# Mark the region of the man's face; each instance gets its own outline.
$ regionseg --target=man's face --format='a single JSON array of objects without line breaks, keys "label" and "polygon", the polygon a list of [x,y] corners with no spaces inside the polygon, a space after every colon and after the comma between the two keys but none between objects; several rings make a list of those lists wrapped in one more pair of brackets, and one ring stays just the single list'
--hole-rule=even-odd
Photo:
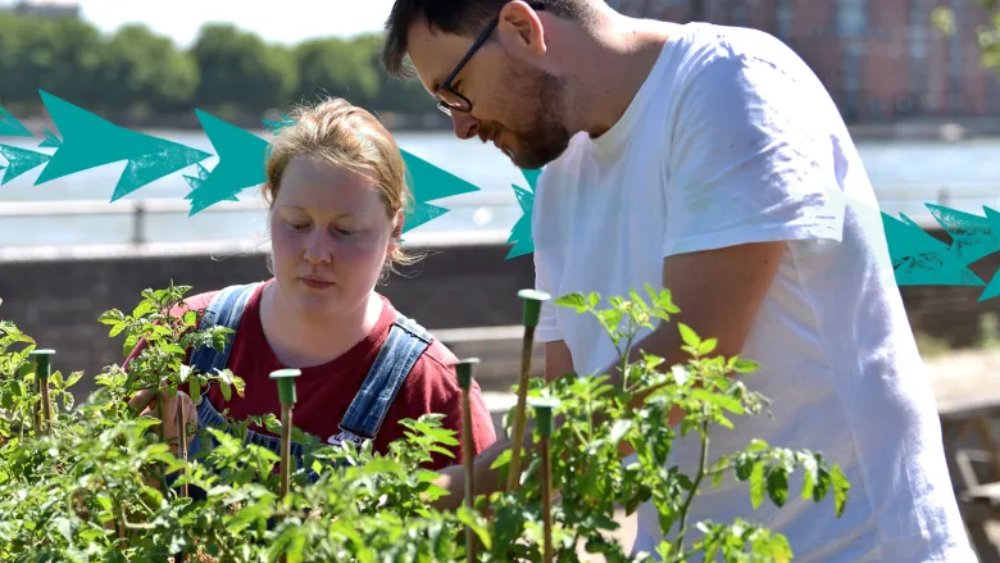
[{"label": "man's face", "polygon": [[[467,98],[472,103],[471,112],[451,111],[455,135],[462,139],[478,137],[484,142],[492,142],[519,167],[531,169],[539,168],[558,157],[567,148],[571,134],[563,124],[565,88],[563,81],[510,52],[504,41],[496,39],[502,31],[499,26],[487,42],[479,48],[451,83],[452,89]],[[443,80],[453,71],[473,43],[473,38],[449,34],[430,29],[425,21],[419,20],[411,26],[408,36],[408,54],[425,89],[434,97]]]}]

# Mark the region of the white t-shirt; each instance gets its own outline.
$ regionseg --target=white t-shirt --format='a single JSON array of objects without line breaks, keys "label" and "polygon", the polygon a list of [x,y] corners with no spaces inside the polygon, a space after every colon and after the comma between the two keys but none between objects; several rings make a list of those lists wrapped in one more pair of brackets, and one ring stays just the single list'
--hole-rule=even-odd
[{"label": "white t-shirt", "polygon": [[[818,79],[793,52],[772,36],[753,30],[701,24],[675,25],[652,71],[619,121],[597,140],[582,132],[573,137],[566,152],[546,167],[539,180],[532,218],[537,287],[558,297],[576,291],[625,296],[645,283],[661,287],[664,257],[753,242],[788,241],[777,275],[765,298],[741,355],[761,363],[761,371],[746,377],[747,385],[770,398],[773,417],[735,417],[736,431],[717,428],[711,438],[712,459],[745,448],[755,436],[775,446],[812,449],[841,467],[852,484],[844,516],[835,518],[832,496],[818,504],[800,499],[801,471],[792,476],[787,505],[778,509],[767,498],[756,512],[750,505],[748,484],[727,481],[715,489],[709,483],[693,505],[692,521],[731,522],[739,516],[785,534],[799,561],[974,561],[957,507],[945,460],[935,404],[895,281],[873,188],[836,107]],[[577,373],[589,373],[606,368],[617,356],[610,341],[593,317],[546,303],[536,337],[541,341],[565,340]],[[641,507],[636,548],[655,553],[659,531],[654,507]],[[672,461],[692,475],[697,467],[698,442],[693,439],[676,442]]]}]

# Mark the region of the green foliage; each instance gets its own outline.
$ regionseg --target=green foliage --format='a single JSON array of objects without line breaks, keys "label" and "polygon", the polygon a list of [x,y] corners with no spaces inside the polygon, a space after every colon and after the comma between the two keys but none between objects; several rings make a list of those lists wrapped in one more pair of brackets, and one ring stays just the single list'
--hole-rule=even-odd
[{"label": "green foliage", "polygon": [[199,108],[215,110],[224,115],[228,107],[236,106],[245,110],[259,112],[275,106],[279,102],[288,98],[296,84],[297,78],[291,55],[285,48],[267,45],[256,35],[241,31],[229,24],[205,25],[191,50],[200,70],[201,78],[194,100]]},{"label": "green foliage", "polygon": [[44,89],[76,104],[107,114],[143,116],[159,112],[186,112],[198,107],[225,118],[260,114],[269,109],[283,110],[293,103],[307,103],[326,95],[346,97],[358,105],[385,112],[416,113],[434,112],[434,103],[417,80],[392,79],[383,71],[379,58],[382,34],[367,34],[348,39],[334,37],[309,40],[292,47],[268,44],[258,36],[230,25],[212,24],[204,26],[190,49],[179,49],[169,38],[158,35],[142,24],[129,24],[104,37],[88,21],[41,18],[0,11],[0,105],[15,114],[42,110],[37,90]]},{"label": "green foliage", "polygon": [[[600,553],[609,561],[629,560],[619,544],[607,539],[607,532],[618,528],[612,516],[619,505],[631,513],[643,502],[651,501],[657,510],[664,541],[659,550],[664,561],[683,561],[720,554],[726,560],[790,560],[793,550],[783,536],[741,520],[727,525],[708,522],[689,523],[688,515],[702,485],[719,482],[727,475],[748,483],[750,501],[756,509],[766,497],[779,507],[789,502],[789,478],[795,470],[803,471],[805,482],[801,497],[818,503],[832,493],[835,515],[842,515],[849,486],[840,469],[825,462],[820,454],[772,447],[756,439],[745,450],[711,459],[709,435],[715,427],[734,428],[734,417],[759,414],[766,406],[765,398],[749,389],[742,376],[758,370],[756,363],[739,357],[712,356],[718,341],[702,338],[685,324],[677,324],[689,361],[663,370],[663,359],[645,354],[640,361],[628,361],[641,329],[654,329],[654,319],[666,321],[679,312],[668,291],[645,286],[648,301],[632,290],[627,298],[609,297],[607,307],[600,307],[601,295],[576,293],[559,298],[556,303],[593,316],[608,333],[622,359],[619,370],[624,375],[616,386],[607,375],[565,375],[548,385],[535,381],[529,395],[557,397],[561,421],[552,441],[553,480],[562,496],[554,510],[558,557],[571,559],[581,543],[589,553]],[[536,538],[540,525],[538,460],[528,465],[519,493],[496,493],[491,500],[496,516],[493,558],[504,561],[515,555],[535,559],[541,552]],[[666,466],[675,438],[694,433],[701,441],[701,456],[696,474],[683,474],[678,466]],[[623,441],[638,455],[635,463],[622,467],[618,448]],[[675,428],[667,420],[674,407],[683,410],[683,421]],[[516,554],[506,551],[512,538],[523,541]],[[499,459],[497,466],[506,466],[506,459]],[[695,529],[702,537],[691,539]]]},{"label": "green foliage", "polygon": [[[976,27],[976,41],[981,51],[981,60],[983,65],[994,69],[1000,77],[1000,0],[978,0],[978,2],[987,15],[987,21]],[[931,19],[934,26],[943,34],[947,36],[953,35],[957,30],[954,11],[952,7],[945,5],[939,5],[932,12]]]},{"label": "green foliage", "polygon": [[169,39],[155,35],[144,25],[133,24],[122,26],[108,41],[103,83],[109,86],[105,89],[101,106],[112,110],[132,107],[138,111],[150,111],[154,109],[164,111],[184,109],[193,97],[200,80],[199,69],[195,60],[189,53],[177,50]]},{"label": "green foliage", "polygon": [[[110,310],[99,318],[127,352],[141,342],[143,346],[124,369],[113,365],[94,378],[100,387],[82,405],[73,405],[67,390],[82,374],[64,379],[57,371],[50,379],[55,415],[51,436],[35,431],[30,420],[39,399],[28,354],[36,344],[9,322],[0,324],[0,561],[126,561],[460,561],[466,558],[465,526],[474,531],[478,561],[541,560],[543,520],[540,448],[527,449],[519,489],[475,498],[475,510],[438,511],[431,504],[447,493],[436,484],[437,474],[424,468],[435,453],[448,453],[457,442],[454,432],[441,428],[441,414],[404,421],[408,433],[381,455],[367,445],[322,446],[317,438],[293,428],[295,439],[305,445],[304,465],[293,468],[291,493],[279,499],[278,455],[242,440],[252,424],[280,433],[280,422],[272,415],[230,422],[228,432],[201,429],[202,438],[214,437],[214,445],[186,460],[161,438],[162,425],[154,418],[139,416],[127,402],[139,389],[156,388],[171,394],[183,385],[216,386],[243,394],[243,382],[233,373],[201,374],[185,363],[186,348],[223,345],[228,329],[197,330],[197,315],[179,306],[190,287],[171,285],[163,290],[146,290],[131,312]],[[791,560],[793,548],[784,537],[752,522],[691,522],[689,515],[701,489],[728,476],[747,484],[749,501],[756,508],[767,499],[780,507],[791,501],[790,475],[802,471],[801,498],[818,503],[831,496],[837,516],[845,509],[849,485],[840,469],[815,452],[790,450],[754,440],[743,450],[712,458],[708,438],[717,426],[732,428],[737,417],[758,414],[766,405],[764,398],[749,389],[742,376],[758,369],[749,359],[711,356],[717,344],[678,324],[689,361],[666,369],[661,358],[644,354],[639,361],[627,361],[638,334],[679,312],[668,291],[646,287],[647,301],[636,292],[610,299],[604,308],[599,294],[564,296],[558,303],[592,316],[603,325],[622,356],[620,383],[605,375],[566,375],[550,383],[532,379],[529,396],[558,398],[557,421],[551,440],[552,480],[559,498],[551,509],[557,560],[575,560],[579,549],[604,555],[608,561],[645,561],[649,553],[631,557],[608,534],[619,526],[613,519],[617,506],[632,512],[644,501],[654,503],[664,537],[658,551],[666,562],[721,557],[727,560]],[[702,444],[698,470],[693,475],[667,465],[674,439],[691,434]],[[638,454],[634,463],[622,465],[620,447],[625,444]],[[204,500],[184,496],[184,487],[207,491]],[[679,407],[684,421],[672,427],[667,416]],[[509,450],[494,463],[503,473],[509,461]],[[309,469],[320,476],[310,482]]]}]

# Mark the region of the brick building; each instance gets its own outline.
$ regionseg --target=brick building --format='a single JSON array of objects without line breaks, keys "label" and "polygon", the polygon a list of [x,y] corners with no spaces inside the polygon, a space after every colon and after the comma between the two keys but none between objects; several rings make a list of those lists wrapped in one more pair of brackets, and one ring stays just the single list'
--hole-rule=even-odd
[{"label": "brick building", "polygon": [[[610,5],[629,15],[683,22],[694,20],[758,28],[779,37],[799,53],[822,79],[848,121],[883,121],[906,117],[939,116],[959,117],[1000,116],[1000,80],[995,72],[982,66],[977,42],[977,29],[989,23],[988,13],[976,0],[607,0]],[[933,10],[940,5],[951,6],[955,17],[955,33],[950,36],[944,34],[930,21]]]}]

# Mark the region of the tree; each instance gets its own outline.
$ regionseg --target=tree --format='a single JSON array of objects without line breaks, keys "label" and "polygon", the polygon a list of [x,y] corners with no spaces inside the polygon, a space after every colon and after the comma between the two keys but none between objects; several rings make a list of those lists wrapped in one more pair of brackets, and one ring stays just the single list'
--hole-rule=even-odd
[{"label": "tree", "polygon": [[379,93],[379,78],[377,68],[371,64],[371,54],[378,46],[365,38],[348,41],[336,38],[312,40],[302,43],[296,48],[295,53],[298,68],[299,84],[296,94],[296,101],[314,100],[318,95],[331,95],[347,98],[353,103],[367,106]]},{"label": "tree", "polygon": [[296,84],[296,69],[290,52],[283,47],[266,45],[257,35],[240,31],[232,25],[212,24],[203,27],[191,51],[201,72],[201,78],[194,102],[204,109],[214,109],[223,113],[239,108],[246,111],[259,112],[285,105]]},{"label": "tree", "polygon": [[77,20],[65,19],[50,20],[35,17],[4,14],[0,19],[0,98],[32,106],[38,106],[37,89],[52,91],[83,104],[99,104],[104,94],[99,74],[100,69],[105,60],[105,45],[99,32],[93,26]]},{"label": "tree", "polygon": [[[985,66],[995,69],[1000,76],[1000,0],[978,0],[987,13],[989,18],[988,22],[977,29],[977,41],[982,53],[982,62]],[[949,35],[955,33],[955,22],[953,10],[949,5],[939,5],[933,12],[932,19],[936,27],[944,34]]]},{"label": "tree", "polygon": [[119,29],[108,43],[107,63],[105,69],[105,103],[109,108],[122,109],[128,107],[156,112],[175,110],[189,106],[199,84],[199,69],[190,53],[178,51],[168,38],[156,35],[143,25],[126,25]]}]

